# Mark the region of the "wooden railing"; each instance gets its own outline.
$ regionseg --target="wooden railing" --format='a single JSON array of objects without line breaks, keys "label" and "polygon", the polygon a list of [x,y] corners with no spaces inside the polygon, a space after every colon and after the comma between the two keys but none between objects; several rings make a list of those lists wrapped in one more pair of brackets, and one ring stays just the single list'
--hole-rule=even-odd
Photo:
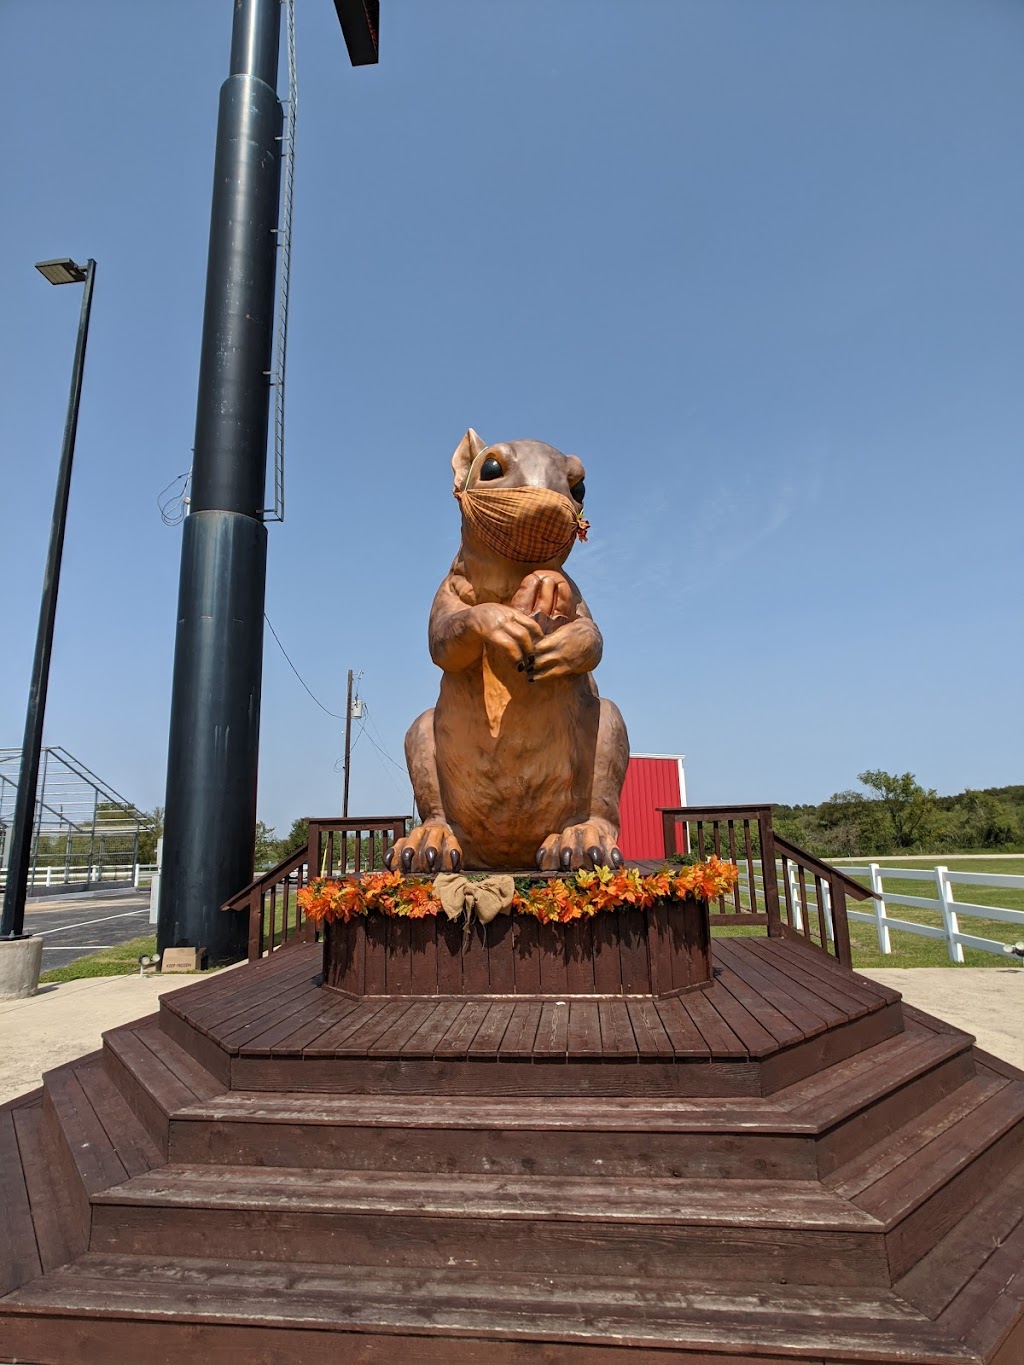
[{"label": "wooden railing", "polygon": [[740,878],[730,897],[720,897],[710,916],[711,927],[764,925],[770,937],[796,939],[837,958],[844,966],[852,966],[847,910],[847,897],[862,901],[874,893],[832,865],[814,857],[774,832],[771,806],[760,806],[663,808],[664,856],[693,853],[703,858],[713,853],[740,866]]},{"label": "wooden railing", "polygon": [[383,869],[385,852],[406,832],[405,817],[330,817],[309,819],[308,843],[256,878],[220,907],[228,911],[247,911],[249,916],[248,955],[250,962],[285,946],[315,940],[315,927],[307,920],[297,902],[297,892],[317,875],[336,876]]}]

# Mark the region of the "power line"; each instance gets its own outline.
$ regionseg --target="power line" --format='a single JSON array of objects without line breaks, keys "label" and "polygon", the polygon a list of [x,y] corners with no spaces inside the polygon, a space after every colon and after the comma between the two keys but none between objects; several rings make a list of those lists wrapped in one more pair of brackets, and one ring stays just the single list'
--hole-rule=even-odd
[{"label": "power line", "polygon": [[317,706],[329,716],[336,719],[345,720],[340,715],[331,711],[321,703],[303,679],[284,647],[266,613],[264,613],[264,618],[276,642],[289,666],[304,689]]}]

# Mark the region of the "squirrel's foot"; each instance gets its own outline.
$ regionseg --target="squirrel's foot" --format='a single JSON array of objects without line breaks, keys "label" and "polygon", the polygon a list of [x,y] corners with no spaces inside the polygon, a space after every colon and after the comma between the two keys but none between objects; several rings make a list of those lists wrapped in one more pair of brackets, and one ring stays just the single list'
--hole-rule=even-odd
[{"label": "squirrel's foot", "polygon": [[447,823],[437,820],[430,820],[413,829],[408,836],[399,840],[385,855],[385,865],[391,871],[431,873],[459,871],[462,861],[462,851],[460,843]]},{"label": "squirrel's foot", "polygon": [[606,820],[594,818],[587,821],[572,825],[562,831],[548,836],[538,850],[536,858],[539,870],[565,871],[602,866],[621,867],[624,859],[617,845],[617,832]]}]

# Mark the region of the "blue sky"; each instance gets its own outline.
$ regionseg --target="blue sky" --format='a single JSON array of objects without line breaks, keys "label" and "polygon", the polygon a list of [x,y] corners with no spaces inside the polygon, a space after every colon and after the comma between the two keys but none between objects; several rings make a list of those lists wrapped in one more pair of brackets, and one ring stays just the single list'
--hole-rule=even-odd
[{"label": "blue sky", "polygon": [[[438,676],[426,653],[426,612],[458,542],[448,460],[469,424],[489,441],[536,436],[584,459],[592,534],[568,563],[606,637],[599,687],[622,707],[635,751],[685,752],[692,801],[819,801],[869,767],[911,771],[943,793],[1024,780],[1020,716],[1024,261],[1024,7],[1009,0],[601,0],[383,0],[381,65],[353,71],[329,0],[297,2],[300,95],[288,394],[287,521],[270,529],[267,614],[309,686],[331,711],[342,712],[346,668],[359,669],[373,727],[355,730],[352,811],[403,812],[412,798],[400,765],[404,729],[436,696]],[[65,254],[99,261],[46,731],[142,806],[162,803],[180,535],[159,519],[156,494],[191,462],[217,96],[228,67],[231,3],[38,0],[0,9],[10,120],[0,221],[4,628],[0,648],[0,745],[20,742],[80,290],[47,286],[32,262]],[[273,825],[340,809],[341,725],[311,703],[267,635],[259,813]]]}]

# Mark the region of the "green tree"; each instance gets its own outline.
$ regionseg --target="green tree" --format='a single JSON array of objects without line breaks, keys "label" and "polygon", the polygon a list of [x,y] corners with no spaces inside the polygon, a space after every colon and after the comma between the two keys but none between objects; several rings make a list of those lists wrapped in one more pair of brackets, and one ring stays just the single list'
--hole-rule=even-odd
[{"label": "green tree", "polygon": [[279,860],[276,850],[278,841],[274,838],[275,830],[262,821],[258,821],[255,829],[254,866],[257,871],[266,870]]},{"label": "green tree", "polygon": [[934,789],[923,789],[912,773],[891,774],[881,770],[868,770],[858,775],[858,780],[871,791],[884,812],[895,848],[911,848],[937,833],[941,822]]}]

